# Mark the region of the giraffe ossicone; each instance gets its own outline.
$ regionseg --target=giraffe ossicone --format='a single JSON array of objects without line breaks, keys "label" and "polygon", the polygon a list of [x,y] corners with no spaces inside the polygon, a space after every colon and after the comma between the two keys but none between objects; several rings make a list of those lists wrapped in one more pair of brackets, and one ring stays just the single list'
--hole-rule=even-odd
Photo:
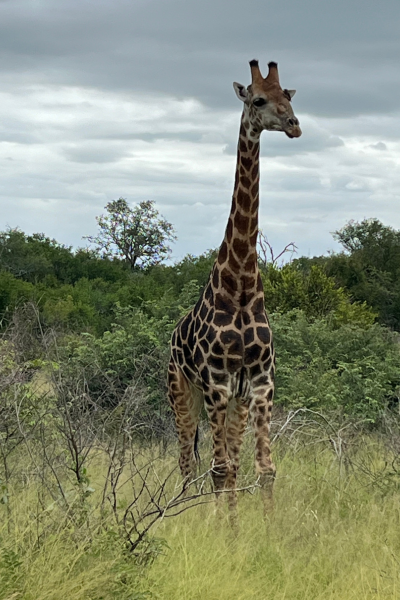
[{"label": "giraffe ossicone", "polygon": [[260,136],[263,130],[284,132],[290,139],[300,137],[301,130],[290,103],[296,90],[281,89],[276,62],[270,62],[268,75],[264,78],[255,59],[250,62],[252,82],[247,88],[239,83],[233,83],[238,98],[244,103],[238,142],[236,174],[231,209],[224,237],[207,284],[195,307],[178,323],[172,335],[170,360],[168,372],[168,396],[175,418],[180,448],[180,468],[185,484],[196,475],[196,438],[201,409],[204,403],[211,425],[213,445],[212,475],[215,491],[229,490],[229,503],[231,511],[236,512],[236,482],[239,465],[239,453],[248,419],[252,423],[255,439],[255,463],[260,482],[265,511],[272,505],[272,492],[275,470],[271,455],[269,434],[274,388],[275,358],[271,331],[264,304],[264,291],[258,268],[256,247],[258,234]]}]

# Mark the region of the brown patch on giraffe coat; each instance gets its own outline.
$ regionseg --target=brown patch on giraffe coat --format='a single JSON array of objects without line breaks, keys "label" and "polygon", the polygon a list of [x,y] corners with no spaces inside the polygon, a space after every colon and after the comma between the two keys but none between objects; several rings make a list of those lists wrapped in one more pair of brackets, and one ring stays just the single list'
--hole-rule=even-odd
[{"label": "brown patch on giraffe coat", "polygon": [[253,328],[249,328],[245,330],[244,335],[244,344],[247,346],[253,342],[254,340],[254,330]]},{"label": "brown patch on giraffe coat", "polygon": [[240,296],[239,302],[241,307],[246,307],[250,303],[254,296],[254,293],[252,292],[247,291],[243,291]]},{"label": "brown patch on giraffe coat", "polygon": [[270,367],[272,363],[272,357],[269,357],[268,360],[265,361],[263,366],[264,370],[268,370]]},{"label": "brown patch on giraffe coat", "polygon": [[184,365],[182,369],[185,375],[189,381],[193,381],[194,379],[194,373],[191,371],[187,365]]},{"label": "brown patch on giraffe coat", "polygon": [[239,312],[236,317],[234,324],[235,327],[239,330],[241,330],[242,324],[242,316],[240,312]]},{"label": "brown patch on giraffe coat", "polygon": [[235,312],[235,307],[231,299],[227,296],[217,293],[215,298],[215,302],[214,305],[216,310],[219,311],[217,310],[223,311],[230,314],[234,314]]},{"label": "brown patch on giraffe coat", "polygon": [[242,314],[243,324],[246,326],[250,325],[251,320],[250,317],[250,316],[247,311],[244,311]]},{"label": "brown patch on giraffe coat", "polygon": [[186,340],[188,335],[188,331],[190,322],[190,315],[187,315],[183,320],[181,323],[180,330],[183,340]]},{"label": "brown patch on giraffe coat", "polygon": [[224,372],[213,372],[212,375],[213,382],[216,384],[222,384],[220,385],[226,384],[226,383],[228,379],[228,375]]},{"label": "brown patch on giraffe coat", "polygon": [[245,235],[248,231],[249,222],[249,218],[248,217],[243,215],[239,212],[237,211],[234,216],[234,226],[241,235]]},{"label": "brown patch on giraffe coat", "polygon": [[199,343],[203,350],[206,355],[209,351],[209,344],[208,340],[204,338],[205,339],[201,339]]},{"label": "brown patch on giraffe coat", "polygon": [[229,292],[236,292],[238,287],[237,282],[235,278],[229,270],[225,268],[221,273],[221,286]]},{"label": "brown patch on giraffe coat", "polygon": [[241,271],[241,266],[234,256],[233,252],[231,250],[228,255],[228,262],[230,267],[233,271],[235,273],[239,273],[240,269]]},{"label": "brown patch on giraffe coat", "polygon": [[251,309],[254,315],[258,314],[259,313],[264,313],[265,311],[264,304],[264,300],[261,298],[257,298],[253,304]]},{"label": "brown patch on giraffe coat", "polygon": [[246,170],[247,171],[249,171],[253,163],[253,162],[252,158],[242,157],[241,159],[241,163]]},{"label": "brown patch on giraffe coat", "polygon": [[257,344],[254,344],[250,346],[245,348],[244,359],[246,364],[250,364],[253,363],[259,359],[262,350],[261,346]]},{"label": "brown patch on giraffe coat", "polygon": [[269,375],[260,375],[260,376],[254,379],[253,381],[253,385],[256,386],[265,386],[270,384],[270,380],[268,376]]},{"label": "brown patch on giraffe coat", "polygon": [[205,321],[198,332],[198,339],[203,338],[208,333],[209,329],[209,326]]},{"label": "brown patch on giraffe coat", "polygon": [[226,236],[228,243],[230,243],[232,239],[233,229],[233,224],[231,218],[228,221],[227,227],[226,230]]},{"label": "brown patch on giraffe coat", "polygon": [[197,346],[194,355],[194,362],[197,367],[198,367],[202,364],[203,360],[203,355],[199,346]]},{"label": "brown patch on giraffe coat", "polygon": [[251,198],[247,192],[246,192],[241,188],[240,187],[237,193],[237,201],[240,206],[244,212],[249,212],[251,204]]},{"label": "brown patch on giraffe coat", "polygon": [[231,324],[233,317],[232,315],[224,312],[216,311],[214,319],[214,323],[216,327],[223,327]]},{"label": "brown patch on giraffe coat", "polygon": [[212,278],[212,283],[215,289],[217,289],[219,286],[219,272],[218,268],[214,267],[214,270]]},{"label": "brown patch on giraffe coat", "polygon": [[212,368],[216,369],[218,371],[222,371],[224,368],[224,363],[223,358],[218,356],[214,356],[212,353],[208,358],[208,365]]},{"label": "brown patch on giraffe coat", "polygon": [[216,340],[212,346],[211,350],[215,355],[222,356],[224,353],[224,349],[221,344],[219,340]]},{"label": "brown patch on giraffe coat", "polygon": [[243,260],[247,257],[249,250],[249,246],[247,240],[241,240],[236,238],[233,242],[232,246],[235,253],[239,260],[241,259]]},{"label": "brown patch on giraffe coat", "polygon": [[[257,265],[257,257],[255,254],[254,256],[250,256],[244,267],[245,271],[249,273],[255,273]],[[254,281],[254,278],[252,278],[252,281]]]},{"label": "brown patch on giraffe coat", "polygon": [[266,347],[264,351],[261,358],[261,361],[264,362],[270,357],[271,352],[269,347]]},{"label": "brown patch on giraffe coat", "polygon": [[203,303],[199,312],[200,319],[201,318],[204,322],[204,320],[206,317],[208,310],[207,305],[204,303]]},{"label": "brown patch on giraffe coat", "polygon": [[240,278],[241,288],[244,290],[253,290],[254,288],[254,277],[252,276],[242,275]]},{"label": "brown patch on giraffe coat", "polygon": [[259,340],[265,344],[269,344],[271,339],[271,336],[269,327],[265,326],[266,327],[257,327],[256,330]]},{"label": "brown patch on giraffe coat", "polygon": [[228,353],[231,355],[242,355],[243,351],[243,347],[242,336],[236,331],[229,330],[221,332],[220,337],[221,344],[225,345],[228,349]]},{"label": "brown patch on giraffe coat", "polygon": [[258,198],[259,188],[259,183],[257,180],[252,186],[250,192],[251,196],[254,198]]},{"label": "brown patch on giraffe coat", "polygon": [[240,137],[239,144],[239,148],[240,152],[247,152],[247,145],[245,139],[242,137]]},{"label": "brown patch on giraffe coat", "polygon": [[209,343],[212,344],[212,343],[216,338],[217,334],[215,329],[211,326],[209,326],[207,338]]},{"label": "brown patch on giraffe coat", "polygon": [[256,323],[267,324],[267,320],[265,312],[263,313],[259,313],[255,315],[254,319]]},{"label": "brown patch on giraffe coat", "polygon": [[259,363],[256,363],[254,366],[250,367],[249,371],[250,373],[250,378],[253,379],[258,375],[261,374],[261,367]]},{"label": "brown patch on giraffe coat", "polygon": [[209,282],[205,290],[204,297],[204,298],[210,302],[212,301],[213,297],[213,291],[211,286]]},{"label": "brown patch on giraffe coat", "polygon": [[209,323],[212,321],[214,313],[214,309],[210,309],[208,313],[206,318],[206,322]]},{"label": "brown patch on giraffe coat", "polygon": [[220,264],[224,263],[226,261],[228,252],[227,244],[226,244],[225,240],[223,241],[218,254],[218,260]]},{"label": "brown patch on giraffe coat", "polygon": [[240,357],[235,357],[229,356],[226,361],[227,369],[230,373],[234,373],[240,370],[242,366],[242,358]]},{"label": "brown patch on giraffe coat", "polygon": [[210,380],[208,367],[206,366],[201,370],[200,375],[203,381],[206,385],[208,385]]},{"label": "brown patch on giraffe coat", "polygon": [[244,175],[243,175],[240,180],[240,183],[244,189],[248,190],[250,187],[251,186],[251,182],[249,178]]},{"label": "brown patch on giraffe coat", "polygon": [[258,160],[255,165],[253,167],[252,171],[251,176],[254,181],[257,180],[258,180],[259,167]]}]

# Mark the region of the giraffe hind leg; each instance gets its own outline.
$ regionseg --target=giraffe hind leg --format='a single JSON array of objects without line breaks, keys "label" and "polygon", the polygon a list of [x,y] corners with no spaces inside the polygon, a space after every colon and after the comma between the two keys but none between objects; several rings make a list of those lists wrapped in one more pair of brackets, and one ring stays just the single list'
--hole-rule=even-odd
[{"label": "giraffe hind leg", "polygon": [[230,467],[226,481],[226,488],[230,490],[228,494],[228,503],[231,523],[236,530],[238,526],[237,507],[237,476],[239,468],[239,455],[247,422],[248,414],[248,406],[242,403],[240,398],[233,398],[228,404],[226,423],[227,449],[230,462]]},{"label": "giraffe hind leg", "polygon": [[259,477],[261,488],[261,492],[264,508],[264,513],[267,514],[272,511],[273,505],[273,488],[276,470],[271,457],[270,439],[269,434],[272,407],[273,393],[273,385],[262,390],[255,391],[250,406],[250,419],[253,427],[255,439],[255,460],[256,472]]},{"label": "giraffe hind leg", "polygon": [[180,449],[179,465],[183,479],[184,488],[196,477],[198,460],[198,426],[202,402],[202,393],[194,388],[187,380],[177,365],[171,360],[169,365],[168,374],[168,397],[170,405],[174,413]]}]

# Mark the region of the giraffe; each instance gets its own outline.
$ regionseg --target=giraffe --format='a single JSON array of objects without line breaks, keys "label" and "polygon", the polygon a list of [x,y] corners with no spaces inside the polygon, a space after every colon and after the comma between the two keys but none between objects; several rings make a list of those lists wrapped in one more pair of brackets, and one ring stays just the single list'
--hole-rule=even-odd
[{"label": "giraffe", "polygon": [[263,130],[282,131],[290,138],[298,138],[302,132],[290,104],[296,90],[281,89],[276,62],[270,62],[267,78],[262,76],[257,59],[250,62],[252,82],[247,88],[235,82],[234,88],[239,99],[244,103],[238,142],[236,174],[231,209],[224,237],[207,284],[195,307],[178,323],[172,335],[170,360],[168,370],[168,399],[174,413],[180,448],[179,463],[184,482],[188,483],[196,474],[198,424],[203,403],[211,425],[213,445],[212,476],[217,503],[223,489],[228,490],[228,502],[231,515],[235,515],[237,503],[236,482],[239,465],[239,453],[246,425],[250,420],[255,438],[255,462],[265,513],[271,509],[275,468],[271,456],[269,434],[274,388],[275,359],[272,335],[264,305],[264,291],[258,268],[256,247],[258,232],[260,135]]}]

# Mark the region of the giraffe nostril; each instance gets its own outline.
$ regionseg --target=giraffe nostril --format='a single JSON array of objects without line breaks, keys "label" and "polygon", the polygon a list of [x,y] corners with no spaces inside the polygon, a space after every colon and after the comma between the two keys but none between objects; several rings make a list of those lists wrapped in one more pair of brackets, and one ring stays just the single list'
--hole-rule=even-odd
[{"label": "giraffe nostril", "polygon": [[289,119],[288,122],[290,126],[294,126],[295,122],[293,119]]}]

